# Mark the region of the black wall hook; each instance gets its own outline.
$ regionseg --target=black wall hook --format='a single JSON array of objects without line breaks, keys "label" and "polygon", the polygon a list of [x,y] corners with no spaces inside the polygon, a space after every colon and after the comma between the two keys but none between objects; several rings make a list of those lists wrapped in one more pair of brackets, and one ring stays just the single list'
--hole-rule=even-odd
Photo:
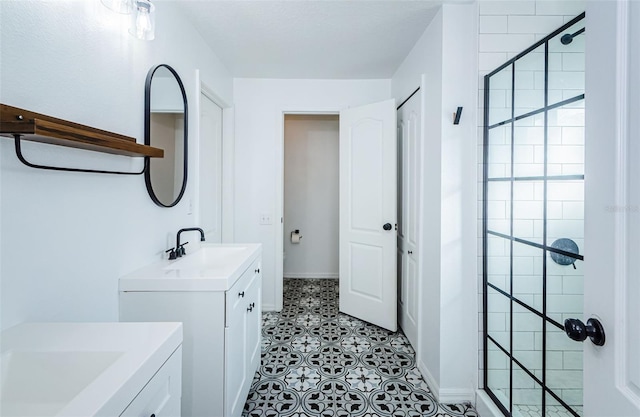
[{"label": "black wall hook", "polygon": [[453,123],[455,125],[459,125],[462,111],[463,109],[463,107],[457,107],[457,109],[455,113],[453,115],[454,118]]}]

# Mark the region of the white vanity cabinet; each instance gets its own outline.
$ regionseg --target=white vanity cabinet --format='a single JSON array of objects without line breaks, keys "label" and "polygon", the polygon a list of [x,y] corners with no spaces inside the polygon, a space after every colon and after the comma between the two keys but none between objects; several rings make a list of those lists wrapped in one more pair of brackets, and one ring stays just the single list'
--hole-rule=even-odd
[{"label": "white vanity cabinet", "polygon": [[[183,323],[184,338],[183,345],[182,417],[240,417],[252,382],[260,360],[261,316],[261,266],[260,245],[243,245],[249,247],[246,251],[224,256],[220,261],[227,265],[224,273],[217,273],[211,265],[198,270],[197,263],[212,260],[216,256],[196,252],[177,261],[174,265],[188,265],[183,269],[175,269],[176,273],[167,273],[167,262],[162,263],[163,269],[162,278],[157,278],[155,283],[151,282],[153,273],[147,268],[120,279],[120,321],[179,321]],[[237,265],[236,269],[228,265],[234,258]],[[224,274],[225,283],[220,282]]]},{"label": "white vanity cabinet", "polygon": [[175,417],[181,415],[181,403],[180,399],[181,395],[181,371],[182,351],[180,347],[162,366],[149,382],[145,386],[135,397],[119,417]]}]

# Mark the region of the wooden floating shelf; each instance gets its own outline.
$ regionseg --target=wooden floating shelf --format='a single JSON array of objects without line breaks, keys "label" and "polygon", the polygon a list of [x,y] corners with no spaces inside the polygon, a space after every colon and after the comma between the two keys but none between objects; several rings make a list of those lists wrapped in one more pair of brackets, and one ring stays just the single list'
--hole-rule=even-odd
[{"label": "wooden floating shelf", "polygon": [[79,124],[14,107],[0,103],[0,134],[13,136],[18,135],[24,140],[113,154],[135,157],[154,157],[161,158],[165,155],[163,149],[153,147],[137,143],[134,138]]}]

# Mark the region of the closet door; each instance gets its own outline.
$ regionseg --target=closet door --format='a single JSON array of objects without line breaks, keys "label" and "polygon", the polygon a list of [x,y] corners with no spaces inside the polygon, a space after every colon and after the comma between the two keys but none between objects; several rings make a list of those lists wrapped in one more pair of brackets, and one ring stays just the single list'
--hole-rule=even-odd
[{"label": "closet door", "polygon": [[418,260],[419,248],[418,242],[420,191],[419,183],[420,179],[419,175],[421,122],[420,112],[421,96],[419,91],[402,105],[398,111],[399,146],[402,154],[399,173],[401,196],[399,200],[400,204],[401,219],[398,236],[398,245],[399,261],[403,265],[397,269],[401,272],[399,290],[399,323],[414,348],[418,345],[417,329],[419,308],[418,302],[419,286]]}]

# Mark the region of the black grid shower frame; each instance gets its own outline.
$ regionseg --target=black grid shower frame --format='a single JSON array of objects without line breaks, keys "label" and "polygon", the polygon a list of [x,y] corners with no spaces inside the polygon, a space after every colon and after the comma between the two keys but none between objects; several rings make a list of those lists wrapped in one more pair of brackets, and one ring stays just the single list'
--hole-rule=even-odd
[{"label": "black grid shower frame", "polygon": [[[483,338],[484,388],[489,396],[505,415],[509,416],[513,407],[513,363],[517,365],[526,373],[542,388],[541,411],[543,417],[546,413],[546,394],[550,395],[575,417],[579,417],[578,413],[574,410],[546,385],[546,327],[548,323],[564,332],[564,326],[547,316],[546,272],[547,252],[552,252],[583,261],[583,256],[547,246],[547,182],[555,180],[584,180],[584,175],[547,176],[548,111],[585,99],[583,94],[549,105],[548,102],[548,57],[550,40],[585,18],[584,12],[564,25],[531,46],[484,77],[484,104],[483,189]],[[536,247],[543,250],[543,312],[539,311],[513,296],[513,246],[514,242]],[[516,121],[530,117],[540,113],[544,113],[544,167],[543,176],[514,177],[514,127]],[[514,237],[513,232],[513,186],[516,181],[543,181],[543,244]],[[515,117],[515,62],[522,58],[544,44],[544,107]],[[542,381],[513,355],[513,308],[514,302],[542,319]],[[510,236],[488,229],[487,214],[488,206],[487,201],[488,183],[495,181],[509,181],[511,194],[510,215]],[[499,178],[489,178],[488,166],[489,151],[489,131],[493,128],[511,123],[511,171],[509,177]],[[487,245],[489,234],[510,241],[510,266],[509,293],[488,282],[487,265]],[[489,94],[491,77],[511,65],[511,118],[489,126]],[[510,350],[505,349],[500,343],[488,334],[488,291],[489,287],[509,299],[510,309]],[[488,385],[488,374],[487,370],[489,341],[496,345],[509,359],[510,383],[509,388],[509,411],[499,400]]]}]

